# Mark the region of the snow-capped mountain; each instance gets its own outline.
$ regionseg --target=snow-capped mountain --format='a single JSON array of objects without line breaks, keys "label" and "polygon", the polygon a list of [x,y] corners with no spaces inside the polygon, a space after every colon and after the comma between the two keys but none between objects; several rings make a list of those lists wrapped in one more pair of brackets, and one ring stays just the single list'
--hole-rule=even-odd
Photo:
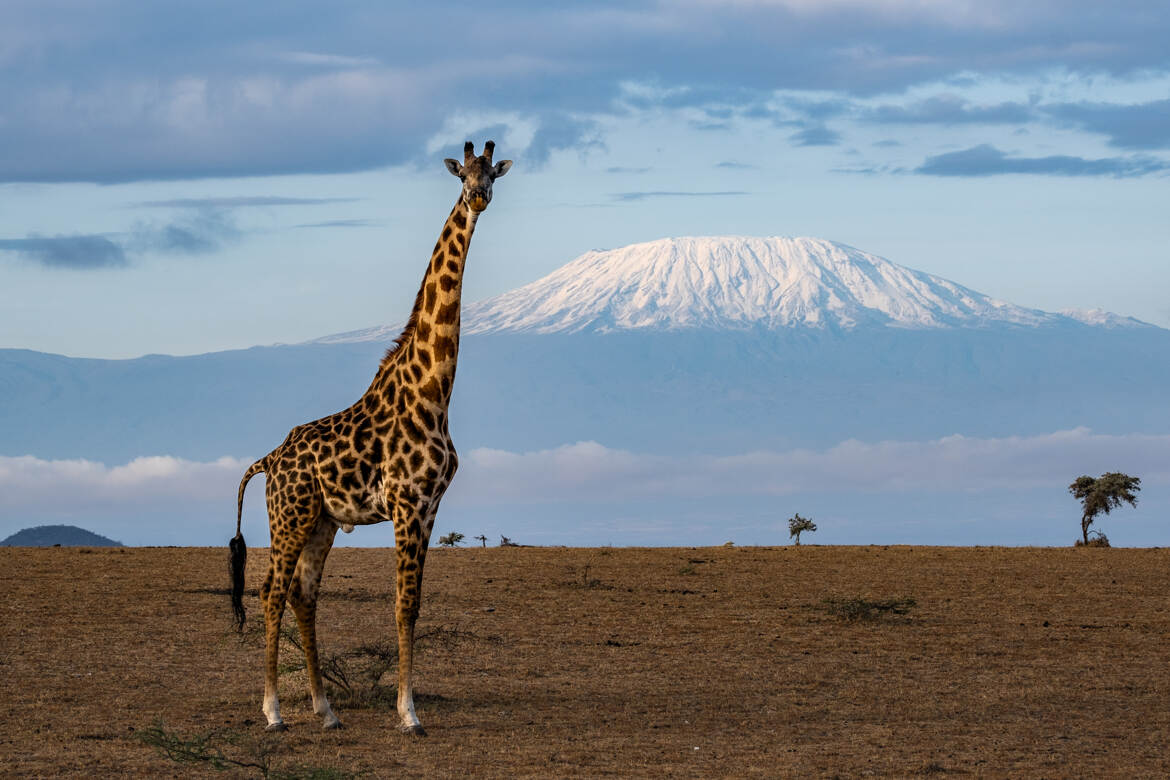
[{"label": "snow-capped mountain", "polygon": [[1037,325],[1055,316],[996,300],[936,276],[916,271],[842,244],[816,238],[690,237],[658,240],[606,251],[590,251],[540,280],[466,308],[465,329],[471,333],[503,331],[542,333],[642,329],[823,327],[827,325],[850,329],[864,323],[917,328],[998,323]]},{"label": "snow-capped mountain", "polygon": [[[862,325],[914,329],[1005,325],[1030,326],[1076,323],[1113,328],[1144,326],[1140,321],[1098,310],[1051,313],[1003,302],[932,274],[914,270],[843,244],[818,238],[759,237],[688,237],[662,239],[609,250],[588,252],[541,279],[493,298],[466,305],[462,321],[465,334],[516,333],[540,334],[692,329],[727,330],[801,328],[850,330]],[[315,343],[387,341],[399,335],[401,323],[327,336]]]}]

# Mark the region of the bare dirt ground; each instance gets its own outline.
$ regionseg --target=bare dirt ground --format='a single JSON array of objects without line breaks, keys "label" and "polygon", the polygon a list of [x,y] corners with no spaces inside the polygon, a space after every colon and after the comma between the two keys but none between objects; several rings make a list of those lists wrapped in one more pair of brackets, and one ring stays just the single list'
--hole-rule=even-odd
[{"label": "bare dirt ground", "polygon": [[[0,644],[0,776],[206,776],[209,764],[180,765],[142,741],[154,729],[187,741],[202,736],[231,759],[267,764],[272,775],[316,768],[377,778],[402,775],[510,777],[681,776],[1169,776],[1170,763],[1170,550],[869,547],[805,547],[795,548],[554,549],[514,548],[434,550],[428,560],[417,665],[418,712],[430,736],[416,739],[396,733],[391,671],[377,688],[365,675],[377,659],[360,648],[392,638],[392,550],[339,548],[329,558],[319,623],[323,650],[349,678],[355,694],[334,699],[345,730],[326,733],[311,711],[295,651],[283,653],[282,710],[291,730],[281,736],[262,734],[262,637],[257,632],[231,633],[226,592],[226,548],[0,548],[0,577],[4,590]],[[848,622],[826,610],[825,598],[914,599],[908,613]],[[248,588],[259,585],[268,550],[250,550]],[[259,611],[253,594],[246,599],[253,628]],[[229,774],[257,776],[259,769],[231,769]]]}]

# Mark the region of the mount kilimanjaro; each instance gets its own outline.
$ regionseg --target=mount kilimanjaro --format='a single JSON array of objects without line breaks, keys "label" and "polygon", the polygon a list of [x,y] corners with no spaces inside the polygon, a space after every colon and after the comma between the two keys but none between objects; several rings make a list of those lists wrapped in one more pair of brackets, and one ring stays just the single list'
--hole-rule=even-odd
[{"label": "mount kilimanjaro", "polygon": [[[829,446],[846,439],[916,439],[957,433],[982,436],[1037,433],[1086,426],[1101,432],[1169,431],[1170,418],[1163,395],[1170,382],[1170,331],[1101,311],[1050,313],[1014,305],[841,244],[813,238],[667,238],[608,251],[592,251],[525,287],[464,307],[464,335],[450,425],[460,448],[491,447],[523,452],[587,440],[641,452],[742,452],[756,449]],[[151,356],[123,361],[74,359],[22,350],[0,350],[0,454],[122,462],[139,455],[168,454],[198,460],[259,455],[293,425],[346,407],[368,383],[386,346],[402,328],[397,324],[325,337],[312,342],[182,357]]]}]

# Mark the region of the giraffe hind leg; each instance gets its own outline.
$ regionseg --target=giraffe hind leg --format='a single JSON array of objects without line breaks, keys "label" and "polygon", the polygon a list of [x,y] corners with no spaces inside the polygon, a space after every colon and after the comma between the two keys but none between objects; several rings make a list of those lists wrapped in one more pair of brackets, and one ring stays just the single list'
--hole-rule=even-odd
[{"label": "giraffe hind leg", "polygon": [[278,524],[273,524],[272,541],[269,572],[262,592],[266,632],[265,689],[263,708],[268,723],[266,731],[284,731],[287,727],[281,718],[278,695],[278,667],[280,628],[286,601],[300,554],[306,544],[312,524],[308,522],[299,522],[295,516],[284,515]]},{"label": "giraffe hind leg", "polygon": [[289,602],[297,618],[306,659],[306,666],[314,712],[323,718],[325,729],[342,728],[342,723],[332,710],[322,682],[315,629],[316,609],[320,584],[326,558],[332,546],[338,526],[327,518],[322,516],[317,523],[312,534],[300,555],[289,591]]}]

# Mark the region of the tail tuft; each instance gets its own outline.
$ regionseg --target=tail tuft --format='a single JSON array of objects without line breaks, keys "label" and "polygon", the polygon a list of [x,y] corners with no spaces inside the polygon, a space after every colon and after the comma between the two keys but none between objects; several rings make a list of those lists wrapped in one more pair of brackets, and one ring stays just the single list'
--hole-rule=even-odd
[{"label": "tail tuft", "polygon": [[229,566],[231,585],[231,602],[234,615],[234,622],[237,632],[242,632],[245,620],[245,609],[243,605],[244,577],[247,555],[247,550],[244,538],[238,531],[229,544]]}]

